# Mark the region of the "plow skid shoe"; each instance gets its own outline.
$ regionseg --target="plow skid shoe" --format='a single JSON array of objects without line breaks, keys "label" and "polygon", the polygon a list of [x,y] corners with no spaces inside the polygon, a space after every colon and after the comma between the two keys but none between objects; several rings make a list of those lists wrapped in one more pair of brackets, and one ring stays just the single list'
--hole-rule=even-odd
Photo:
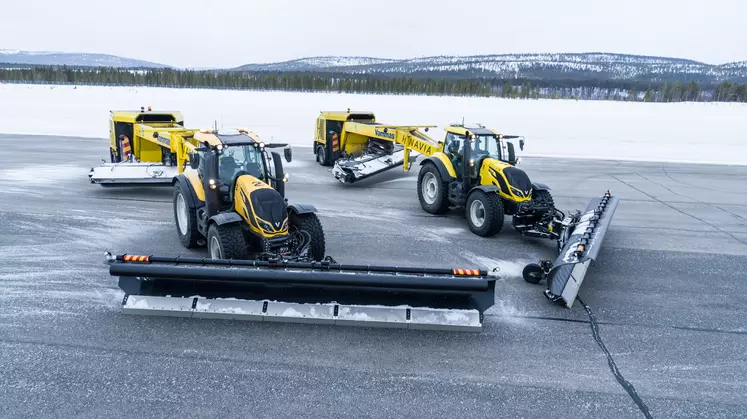
[{"label": "plow skid shoe", "polygon": [[[400,166],[404,165],[404,149],[400,147],[398,150],[389,155],[378,156],[374,155],[365,155],[350,159],[343,159],[336,161],[332,171],[336,179],[343,183],[352,183]],[[416,156],[411,156],[411,161],[415,160]]]},{"label": "plow skid shoe", "polygon": [[123,304],[124,313],[201,318],[288,322],[421,329],[480,331],[483,325],[483,313],[494,304],[495,278],[480,270],[389,267],[335,264],[315,262],[275,262],[239,260],[221,260],[122,255],[110,258],[109,273],[119,278],[119,286],[126,294]]},{"label": "plow skid shoe", "polygon": [[134,163],[125,162],[121,163],[108,163],[91,169],[89,176],[91,183],[106,185],[137,185],[141,184],[145,185],[162,184],[170,185],[173,179],[178,173],[177,166],[166,166],[161,164],[145,163]]},{"label": "plow skid shoe", "polygon": [[547,276],[548,289],[544,293],[550,300],[564,304],[567,308],[571,308],[575,300],[589,267],[595,262],[601,249],[604,238],[618,204],[618,199],[608,193],[601,197],[592,199],[576,223],[569,226],[571,232]]}]

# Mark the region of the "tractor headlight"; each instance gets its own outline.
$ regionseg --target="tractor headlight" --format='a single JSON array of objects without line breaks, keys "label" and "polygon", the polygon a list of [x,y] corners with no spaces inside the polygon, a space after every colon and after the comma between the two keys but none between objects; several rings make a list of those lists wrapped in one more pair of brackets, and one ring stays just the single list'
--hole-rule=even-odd
[{"label": "tractor headlight", "polygon": [[257,222],[261,229],[268,233],[272,233],[275,231],[274,230],[270,223],[266,222],[265,221],[258,218],[257,217]]},{"label": "tractor headlight", "polygon": [[286,231],[288,229],[289,225],[289,220],[287,217],[283,222],[281,227],[281,231]]},{"label": "tractor headlight", "polygon": [[520,190],[512,186],[510,187],[513,194],[520,197],[524,197],[525,196],[523,192],[523,191]]}]

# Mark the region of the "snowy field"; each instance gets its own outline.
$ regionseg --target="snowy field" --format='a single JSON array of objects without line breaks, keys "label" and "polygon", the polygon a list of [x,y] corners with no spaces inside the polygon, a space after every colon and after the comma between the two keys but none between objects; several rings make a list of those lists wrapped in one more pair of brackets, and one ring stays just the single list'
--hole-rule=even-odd
[{"label": "snowy field", "polygon": [[[379,121],[391,124],[418,124],[443,126],[457,121],[478,122],[508,134],[525,135],[527,143],[524,155],[700,163],[745,164],[747,153],[747,104],[718,103],[682,103],[666,104],[555,100],[517,100],[479,98],[238,91],[126,87],[103,87],[0,84],[0,133],[49,134],[107,138],[109,109],[138,109],[142,106],[183,111],[187,126],[200,128],[213,126],[214,121],[224,128],[242,126],[251,129],[267,140],[303,146],[311,145],[316,115],[323,110],[374,110]],[[444,131],[440,128],[429,133],[441,140]]]}]

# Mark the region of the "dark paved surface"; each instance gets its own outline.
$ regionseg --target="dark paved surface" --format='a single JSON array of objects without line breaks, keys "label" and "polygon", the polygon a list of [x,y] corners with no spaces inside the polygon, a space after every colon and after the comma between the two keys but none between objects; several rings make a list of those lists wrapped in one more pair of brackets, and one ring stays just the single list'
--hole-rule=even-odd
[{"label": "dark paved surface", "polygon": [[[156,254],[186,254],[175,235],[170,189],[114,190],[87,184],[87,169],[105,157],[106,142],[73,138],[0,136],[0,417],[449,417],[546,417],[635,418],[643,415],[611,374],[604,354],[593,340],[586,312],[578,304],[570,310],[551,305],[542,295],[543,285],[527,285],[519,276],[524,263],[553,255],[550,241],[520,239],[508,226],[500,236],[488,240],[471,235],[461,214],[433,218],[420,209],[415,192],[416,171],[403,175],[399,170],[349,188],[339,184],[302,149],[296,149],[288,192],[293,201],[317,205],[328,239],[328,252],[341,262],[415,265],[500,267],[505,276],[498,284],[497,305],[489,312],[485,333],[472,334],[126,316],[119,312],[120,293],[102,260],[104,251]],[[590,198],[609,188],[622,199],[597,266],[591,270],[580,294],[599,317],[601,335],[623,375],[631,382],[656,418],[747,418],[747,167],[710,166],[571,160],[527,159],[522,166],[536,180],[550,184],[560,209],[583,209]]]}]

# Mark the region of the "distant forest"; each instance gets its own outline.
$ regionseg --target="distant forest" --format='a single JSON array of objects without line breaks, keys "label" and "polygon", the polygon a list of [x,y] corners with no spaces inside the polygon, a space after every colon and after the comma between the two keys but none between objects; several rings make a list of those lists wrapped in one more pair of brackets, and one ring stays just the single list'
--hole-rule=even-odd
[{"label": "distant forest", "polygon": [[732,102],[747,102],[747,84],[725,82],[718,84],[707,84],[670,82],[660,83],[633,81],[588,79],[584,80],[552,80],[483,78],[461,78],[446,74],[441,76],[431,73],[427,75],[406,74],[347,74],[304,72],[247,72],[220,70],[126,69],[103,67],[28,66],[24,67],[0,64],[0,82],[16,83],[167,87],[172,88],[199,88],[243,90],[367,93],[382,94],[409,94],[537,99],[543,98],[556,99],[601,100],[656,102],[705,101]]}]

